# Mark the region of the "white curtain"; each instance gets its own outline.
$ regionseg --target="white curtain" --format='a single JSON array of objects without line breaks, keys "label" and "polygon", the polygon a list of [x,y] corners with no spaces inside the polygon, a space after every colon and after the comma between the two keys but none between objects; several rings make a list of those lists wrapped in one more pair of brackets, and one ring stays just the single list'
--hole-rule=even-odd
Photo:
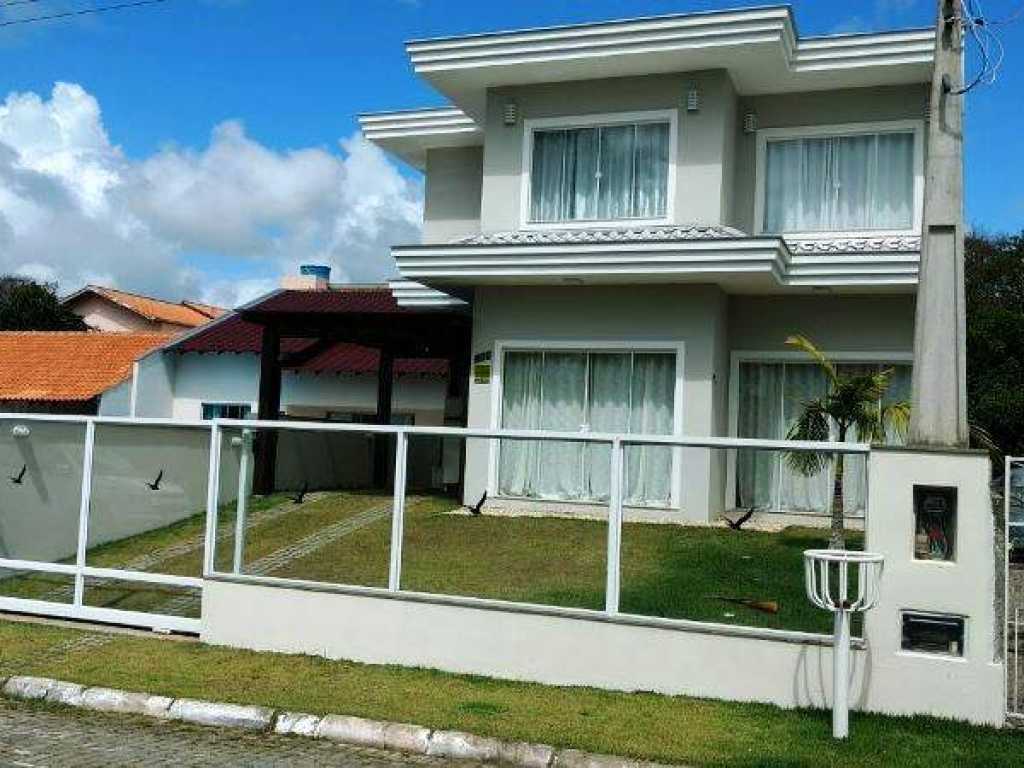
[{"label": "white curtain", "polygon": [[[503,363],[503,428],[647,434],[672,434],[674,421],[675,356],[663,353],[508,352]],[[503,495],[564,500],[605,501],[609,495],[610,447],[606,445],[542,441],[501,440],[498,489]],[[624,499],[630,504],[667,504],[671,494],[672,449],[659,446],[627,446],[624,473]]]},{"label": "white curtain", "polygon": [[[673,430],[674,410],[675,356],[660,354],[635,354],[633,367],[629,433],[635,434],[671,434]],[[670,499],[672,471],[672,448],[663,446],[635,445],[626,447],[624,499],[626,503],[667,505]]]},{"label": "white curtain", "polygon": [[533,222],[552,222],[660,217],[667,209],[667,186],[669,155],[669,123],[645,123],[585,128],[535,131],[533,137],[530,215]]},{"label": "white curtain", "polygon": [[766,150],[766,169],[764,230],[770,232],[812,232],[910,228],[913,224],[914,152],[914,137],[912,133],[896,132],[830,137],[812,137],[768,142]]},{"label": "white curtain", "polygon": [[[804,401],[825,395],[827,384],[825,377],[812,363],[745,363],[739,369],[738,436],[765,439],[783,439],[798,416]],[[743,507],[757,506],[789,511],[829,512],[831,503],[833,468],[830,464],[818,475],[808,478],[790,469],[783,456],[775,452],[738,451],[737,460],[737,503]],[[867,488],[865,457],[848,455],[844,459],[844,509],[847,515],[863,514]],[[892,369],[893,373],[883,403],[906,401],[909,397],[911,369],[909,365],[867,363],[863,364],[838,364],[840,374],[849,375]],[[901,436],[888,429],[886,443],[893,444],[900,442]],[[847,442],[856,442],[860,437],[854,432],[847,435]]]}]

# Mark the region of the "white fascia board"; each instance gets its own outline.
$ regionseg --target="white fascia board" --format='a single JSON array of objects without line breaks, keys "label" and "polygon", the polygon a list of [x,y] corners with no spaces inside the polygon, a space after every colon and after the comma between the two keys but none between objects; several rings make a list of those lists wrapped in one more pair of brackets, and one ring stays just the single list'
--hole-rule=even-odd
[{"label": "white fascia board", "polygon": [[423,170],[427,150],[437,148],[483,145],[483,132],[474,120],[456,107],[437,108],[408,110],[382,113],[364,114],[359,116],[360,129],[367,140],[400,157],[414,167]]},{"label": "white fascia board", "polygon": [[918,253],[842,253],[793,256],[782,240],[775,238],[745,238],[706,241],[570,244],[403,246],[393,248],[392,253],[404,278],[412,280],[460,282],[470,286],[478,280],[501,277],[544,278],[599,276],[644,277],[682,275],[716,275],[723,276],[756,273],[772,274],[778,286],[913,286],[917,284],[920,258]]}]

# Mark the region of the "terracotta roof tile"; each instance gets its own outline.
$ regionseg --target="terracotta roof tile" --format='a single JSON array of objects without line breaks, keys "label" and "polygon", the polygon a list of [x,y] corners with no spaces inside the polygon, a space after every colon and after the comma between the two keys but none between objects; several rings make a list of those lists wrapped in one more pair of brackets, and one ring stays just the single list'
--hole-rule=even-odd
[{"label": "terracotta roof tile", "polygon": [[186,301],[175,303],[101,286],[87,286],[86,291],[92,292],[140,315],[151,321],[175,324],[187,327],[198,327],[226,311],[221,308],[195,302]]},{"label": "terracotta roof tile", "polygon": [[151,333],[53,332],[0,332],[0,401],[87,401],[130,376],[134,360],[172,339],[172,335]]}]

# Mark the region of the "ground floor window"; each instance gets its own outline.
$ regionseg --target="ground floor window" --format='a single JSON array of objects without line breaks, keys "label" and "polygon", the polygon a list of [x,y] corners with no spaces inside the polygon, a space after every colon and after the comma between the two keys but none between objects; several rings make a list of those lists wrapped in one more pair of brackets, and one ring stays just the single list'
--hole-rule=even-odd
[{"label": "ground floor window", "polygon": [[249,418],[251,412],[251,408],[249,404],[226,403],[202,403],[202,420],[210,420],[219,418],[226,419],[245,419]]},{"label": "ground floor window", "polygon": [[[828,387],[825,375],[816,365],[799,362],[750,362],[739,363],[737,437],[783,440],[797,418],[804,401],[823,395]],[[832,475],[828,468],[815,477],[806,477],[790,469],[779,452],[738,451],[736,472],[736,505],[742,508],[756,507],[785,511],[827,513],[830,508],[832,493]],[[898,402],[910,400],[910,364],[890,363],[839,363],[838,372],[848,375],[882,369],[893,369],[885,402]],[[866,492],[865,457],[848,455],[845,460],[844,485],[846,514],[857,514],[863,512]],[[888,440],[895,443],[901,438],[891,433]],[[858,436],[852,435],[847,438],[854,442]]]},{"label": "ground floor window", "polygon": [[[658,351],[582,351],[518,350],[505,352],[502,364],[502,428],[645,434],[672,434],[675,421],[676,353]],[[606,501],[609,496],[610,445],[557,442],[503,440],[499,446],[498,491],[505,496],[578,501]],[[624,499],[628,504],[668,505],[672,497],[673,449],[659,446],[627,446],[625,453]]]}]

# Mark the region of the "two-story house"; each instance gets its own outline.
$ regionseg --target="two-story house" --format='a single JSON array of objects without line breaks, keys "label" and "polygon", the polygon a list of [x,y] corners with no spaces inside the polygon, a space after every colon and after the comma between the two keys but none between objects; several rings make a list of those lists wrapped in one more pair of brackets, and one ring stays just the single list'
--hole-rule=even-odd
[{"label": "two-story house", "polygon": [[[800,36],[789,7],[770,7],[412,41],[406,48],[414,70],[450,101],[447,107],[362,116],[366,137],[425,173],[424,242],[391,249],[403,279],[472,303],[474,375],[469,385],[468,426],[477,427],[783,438],[803,400],[824,390],[823,375],[783,344],[789,334],[803,333],[845,366],[895,368],[891,397],[908,398],[922,217],[928,89],[933,67],[934,31],[918,30],[812,38]],[[703,521],[736,506],[822,513],[831,489],[826,475],[808,479],[791,472],[779,454],[633,446],[626,454],[626,505],[668,517]],[[608,498],[608,450],[570,444],[483,441],[466,455],[466,497],[591,504]],[[848,462],[847,504],[851,513],[863,505],[862,464]]]}]

